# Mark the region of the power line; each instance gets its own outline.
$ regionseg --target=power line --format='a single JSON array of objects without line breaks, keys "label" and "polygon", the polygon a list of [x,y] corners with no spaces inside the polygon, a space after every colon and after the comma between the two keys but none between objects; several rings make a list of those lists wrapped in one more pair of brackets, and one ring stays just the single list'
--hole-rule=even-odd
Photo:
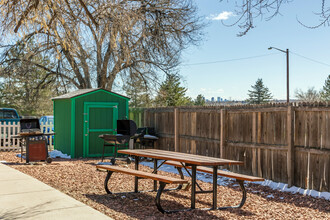
[{"label": "power line", "polygon": [[[278,54],[280,53],[271,53],[269,54],[265,54],[253,56],[247,57],[238,58],[232,59],[222,60],[207,62],[195,63],[187,64],[183,64],[180,66],[188,66],[205,65],[210,64],[221,63],[237,61],[252,59],[269,56]],[[330,67],[330,64],[329,64],[315,60],[311,58],[304,56],[291,51],[289,52],[295,55],[313,62]]]},{"label": "power line", "polygon": [[252,59],[268,56],[278,54],[280,53],[269,53],[271,54],[266,54],[254,56],[246,57],[231,59],[223,60],[208,62],[197,63],[185,64],[180,65],[182,66],[187,66],[204,65],[218,63],[222,63],[236,61],[251,59]]},{"label": "power line", "polygon": [[330,64],[325,63],[309,58],[302,55],[300,55],[294,52],[291,51],[289,52],[295,55],[303,58],[313,62],[327,66],[329,66],[330,68]]}]

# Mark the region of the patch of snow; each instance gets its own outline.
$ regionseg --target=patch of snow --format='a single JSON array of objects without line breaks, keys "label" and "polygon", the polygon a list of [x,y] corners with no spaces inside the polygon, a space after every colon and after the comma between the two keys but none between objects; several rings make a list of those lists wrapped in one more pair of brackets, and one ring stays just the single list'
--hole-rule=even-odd
[{"label": "patch of snow", "polygon": [[0,161],[0,163],[8,163],[5,161]]},{"label": "patch of snow", "polygon": [[[54,151],[49,152],[49,156],[52,158],[58,158],[71,159],[71,156],[66,154],[61,153],[63,152],[56,150],[52,150]],[[22,157],[24,160],[26,157],[24,154],[23,156],[20,154],[15,155],[20,158]]]},{"label": "patch of snow", "polygon": [[278,197],[282,200],[285,198],[283,197]]},{"label": "patch of snow", "polygon": [[25,159],[25,155],[21,156],[23,155],[20,154],[15,155],[20,158],[21,158]]},{"label": "patch of snow", "polygon": [[[284,192],[290,192],[293,194],[298,193],[303,195],[310,196],[317,198],[323,198],[330,201],[330,192],[321,192],[314,190],[307,190],[299,187],[293,186],[289,188],[287,184],[274,182],[270,180],[267,180],[263,181],[255,182],[253,183],[258,184],[264,186],[268,186],[274,190],[278,190]],[[210,174],[205,173],[201,172],[197,172],[197,176],[196,174],[197,179],[206,182],[212,182],[213,180],[212,175]],[[220,176],[218,178],[218,185],[222,186],[226,186],[235,181],[234,180],[234,179],[229,178]],[[161,166],[159,170],[179,174],[178,170],[173,166],[165,164]],[[146,161],[139,163],[142,165],[147,166],[151,168],[153,168],[153,162],[144,162]],[[182,168],[183,173],[186,177],[190,175],[183,169]],[[259,193],[264,194],[264,191]],[[281,200],[284,197],[280,197]],[[223,171],[229,171],[227,170],[223,169],[225,170]]]},{"label": "patch of snow", "polygon": [[330,200],[330,192],[322,192],[320,196],[320,198],[323,198],[327,200]]},{"label": "patch of snow", "polygon": [[153,139],[157,140],[158,138],[158,137],[151,135],[144,135],[144,138],[149,139]]},{"label": "patch of snow", "polygon": [[265,186],[267,186],[273,189],[274,190],[278,190],[284,192],[289,192],[293,194],[299,193],[300,194],[307,196],[311,196],[315,198],[323,198],[327,200],[330,200],[330,193],[328,192],[321,192],[314,190],[304,189],[300,187],[293,186],[289,188],[288,185],[289,184],[281,183],[277,183],[270,180],[266,180],[262,182],[255,182],[255,184],[259,184]]},{"label": "patch of snow", "polygon": [[56,150],[52,150],[54,151],[49,152],[49,156],[52,158],[58,158],[71,159],[71,156],[66,154],[64,154],[60,151]]},{"label": "patch of snow", "polygon": [[275,195],[271,194],[266,197],[268,198],[274,198],[274,196]]},{"label": "patch of snow", "polygon": [[97,165],[114,165],[110,162],[98,162]]}]

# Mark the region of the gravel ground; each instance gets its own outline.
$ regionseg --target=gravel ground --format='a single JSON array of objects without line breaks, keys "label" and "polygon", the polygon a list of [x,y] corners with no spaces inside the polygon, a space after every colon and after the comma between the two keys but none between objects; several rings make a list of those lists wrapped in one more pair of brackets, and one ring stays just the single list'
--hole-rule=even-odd
[{"label": "gravel ground", "polygon": [[[50,164],[40,162],[30,165],[26,164],[16,157],[16,152],[0,152],[0,161],[7,161],[8,165],[41,181],[57,189],[107,215],[115,219],[330,219],[330,201],[297,194],[275,191],[267,187],[254,184],[248,184],[247,189],[247,199],[245,204],[241,209],[208,211],[198,210],[169,214],[161,214],[157,209],[154,203],[155,192],[131,194],[107,195],[103,187],[106,172],[96,171],[95,164],[101,160],[99,158],[74,160],[56,159]],[[190,190],[174,191],[162,193],[162,206],[166,209],[179,209],[190,206]],[[223,206],[237,204],[242,196],[236,183],[226,187],[222,186],[218,186],[218,205]],[[134,187],[134,177],[115,173],[111,176],[109,188],[114,192],[125,191],[132,191]],[[205,195],[201,194],[197,196],[196,207],[203,208],[211,207],[212,198],[211,194]],[[151,180],[139,180],[139,190],[143,190],[152,189],[153,183]],[[199,181],[199,183],[203,189],[212,189],[212,184]],[[159,171],[160,174],[168,175],[179,178],[178,175]],[[141,165],[141,170],[150,171],[150,168]],[[118,162],[118,166],[128,166],[123,162]],[[271,193],[275,198],[267,198]],[[133,163],[128,167],[133,168]]]}]

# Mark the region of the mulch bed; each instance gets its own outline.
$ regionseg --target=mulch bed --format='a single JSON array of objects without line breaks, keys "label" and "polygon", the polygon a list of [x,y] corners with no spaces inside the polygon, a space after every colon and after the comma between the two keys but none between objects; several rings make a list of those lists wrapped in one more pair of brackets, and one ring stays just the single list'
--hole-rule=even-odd
[{"label": "mulch bed", "polygon": [[[99,158],[89,159],[73,159],[69,160],[61,159],[55,159],[51,164],[47,164],[40,162],[30,165],[20,161],[20,158],[16,157],[17,152],[0,152],[0,161],[5,160],[8,165],[41,181],[86,204],[114,219],[330,219],[330,201],[323,199],[318,199],[308,196],[272,190],[271,188],[253,184],[248,184],[247,189],[247,199],[245,204],[241,209],[229,210],[217,210],[213,211],[197,210],[190,211],[171,214],[161,214],[157,209],[154,202],[156,192],[133,194],[107,195],[103,187],[103,183],[107,172],[96,171],[95,164],[101,160]],[[165,192],[162,195],[162,206],[167,209],[178,209],[190,207],[190,190],[186,191],[185,190]],[[226,187],[222,186],[218,186],[218,206],[225,206],[239,203],[241,197],[241,193],[237,184],[232,184]],[[134,177],[115,173],[110,180],[111,183],[109,187],[113,192],[126,191],[133,191],[134,185]],[[200,193],[197,197],[196,207],[203,208],[207,208],[211,206],[212,200],[212,194],[204,195]],[[145,190],[152,189],[153,183],[151,180],[139,180],[139,190]],[[213,184],[197,181],[203,189],[211,189]],[[175,174],[159,171],[159,173],[179,178],[179,176]],[[141,166],[140,170],[151,171],[149,167]],[[117,162],[119,166],[128,166],[123,162]],[[275,198],[267,198],[271,193]],[[135,164],[130,164],[129,167],[133,168]]]}]

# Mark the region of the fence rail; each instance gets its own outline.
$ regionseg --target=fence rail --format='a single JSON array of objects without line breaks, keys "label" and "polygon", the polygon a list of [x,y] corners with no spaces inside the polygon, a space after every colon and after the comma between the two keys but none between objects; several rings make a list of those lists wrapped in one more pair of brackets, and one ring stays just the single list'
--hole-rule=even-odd
[{"label": "fence rail", "polygon": [[326,105],[319,105],[303,103],[301,106],[296,104],[288,106],[282,105],[225,107],[190,108],[186,107],[174,108],[155,108],[132,110],[130,115],[133,120],[141,122],[140,126],[149,126],[155,128],[160,137],[156,144],[156,148],[176,151],[244,161],[244,166],[233,166],[229,168],[236,172],[263,177],[278,182],[283,182],[300,187],[322,191],[330,191],[330,177],[329,173],[330,159],[330,106]]}]

